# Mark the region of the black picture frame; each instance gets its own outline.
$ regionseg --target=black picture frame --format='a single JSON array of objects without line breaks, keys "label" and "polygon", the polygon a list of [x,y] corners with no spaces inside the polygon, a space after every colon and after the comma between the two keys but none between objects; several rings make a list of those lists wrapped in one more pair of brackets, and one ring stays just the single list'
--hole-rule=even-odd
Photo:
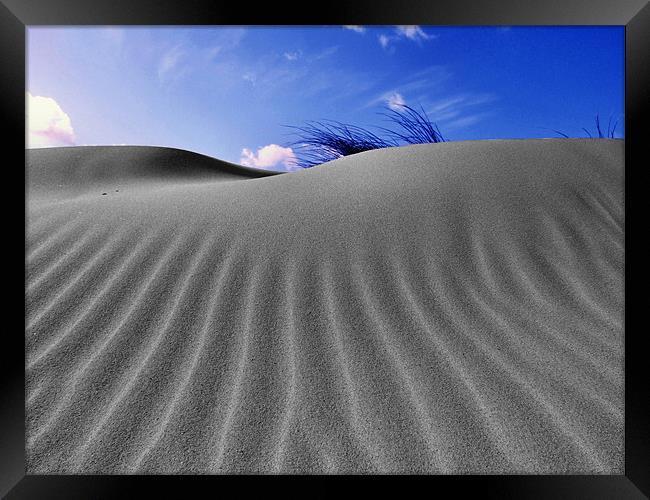
[{"label": "black picture frame", "polygon": [[[434,25],[625,25],[626,42],[625,125],[625,207],[626,291],[625,322],[628,326],[625,337],[625,475],[599,476],[429,476],[423,479],[438,492],[452,487],[455,495],[471,492],[483,498],[550,498],[629,499],[650,497],[650,474],[648,417],[647,354],[643,348],[645,333],[631,326],[630,318],[647,303],[647,293],[626,293],[644,284],[644,259],[632,259],[630,243],[639,239],[638,233],[631,232],[633,222],[639,228],[646,200],[632,195],[631,188],[641,182],[641,173],[650,164],[642,125],[650,104],[650,4],[645,0],[565,0],[561,2],[525,0],[455,0],[451,1],[411,0],[332,0],[302,9],[280,2],[257,3],[213,2],[205,0],[0,0],[0,109],[6,122],[5,147],[24,160],[25,121],[25,32],[29,25],[173,25],[197,24],[274,25],[409,24]],[[189,486],[202,488],[227,480],[222,476],[51,476],[25,475],[24,428],[24,336],[5,320],[0,392],[0,498],[109,498],[135,496],[136,488],[146,488],[149,495],[173,496],[182,489],[186,497]],[[19,292],[11,288],[6,301],[6,319],[19,315]],[[15,269],[17,288],[20,281],[18,268],[6,259],[5,270]],[[19,246],[14,238],[6,238],[5,250]],[[13,218],[13,201],[5,214]],[[15,193],[13,182],[5,191]],[[5,171],[17,165],[12,163],[5,166]],[[375,478],[382,484],[386,477]]]}]

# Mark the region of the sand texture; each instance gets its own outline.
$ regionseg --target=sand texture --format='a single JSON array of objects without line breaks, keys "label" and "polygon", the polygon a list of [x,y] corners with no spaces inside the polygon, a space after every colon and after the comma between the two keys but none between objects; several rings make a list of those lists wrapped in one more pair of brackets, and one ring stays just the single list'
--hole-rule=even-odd
[{"label": "sand texture", "polygon": [[624,461],[624,268],[623,142],[619,140],[545,139],[454,142],[371,151],[296,173],[255,178],[256,172],[188,152],[154,147],[78,147],[28,151],[26,274],[26,449],[29,474],[61,473],[529,473],[622,474]]}]

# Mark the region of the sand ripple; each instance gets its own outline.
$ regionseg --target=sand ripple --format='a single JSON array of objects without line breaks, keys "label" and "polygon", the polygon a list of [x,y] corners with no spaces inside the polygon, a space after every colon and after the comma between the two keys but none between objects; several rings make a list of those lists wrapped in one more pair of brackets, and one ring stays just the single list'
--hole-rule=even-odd
[{"label": "sand ripple", "polygon": [[[620,474],[623,470],[623,261],[623,142],[602,140],[470,141],[369,152],[300,173],[253,179],[219,165],[219,174],[211,175],[209,160],[159,149],[75,148],[73,166],[66,167],[66,150],[32,157],[27,244],[26,392],[28,472],[33,473],[156,473],[281,472],[524,473]],[[119,162],[118,176],[95,172]]]}]

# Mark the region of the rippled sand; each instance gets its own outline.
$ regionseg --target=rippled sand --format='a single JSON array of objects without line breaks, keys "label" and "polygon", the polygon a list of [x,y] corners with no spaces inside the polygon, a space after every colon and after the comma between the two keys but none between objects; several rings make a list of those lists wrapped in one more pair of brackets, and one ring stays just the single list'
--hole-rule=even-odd
[{"label": "rippled sand", "polygon": [[369,151],[298,173],[255,178],[229,164],[179,150],[142,147],[81,147],[29,151],[28,179],[26,376],[27,458],[28,473],[215,473],[219,472],[396,473],[527,473],[622,474],[624,461],[623,278],[624,250],[623,141],[549,139],[457,142]]}]

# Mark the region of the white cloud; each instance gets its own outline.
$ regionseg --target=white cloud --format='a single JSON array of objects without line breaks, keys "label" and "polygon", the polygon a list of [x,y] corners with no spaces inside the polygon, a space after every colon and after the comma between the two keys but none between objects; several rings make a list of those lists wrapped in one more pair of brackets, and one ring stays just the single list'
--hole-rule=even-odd
[{"label": "white cloud", "polygon": [[343,28],[354,31],[358,33],[365,33],[366,29],[364,26],[358,25],[344,25]]},{"label": "white cloud", "polygon": [[284,53],[284,57],[289,61],[294,61],[298,59],[300,55],[300,52],[298,51],[295,51],[291,52],[286,52]]},{"label": "white cloud", "polygon": [[425,33],[420,26],[416,25],[406,25],[402,26],[397,26],[397,30],[398,34],[407,38],[414,41],[425,40],[435,38],[435,36]]},{"label": "white cloud", "polygon": [[240,164],[249,167],[267,169],[283,169],[289,171],[297,169],[295,162],[295,155],[292,149],[283,147],[276,144],[270,144],[258,149],[257,154],[246,148],[243,149],[240,160]]},{"label": "white cloud", "polygon": [[406,105],[406,101],[402,95],[396,92],[393,93],[386,97],[386,104],[392,109],[398,111],[403,111],[403,106]]},{"label": "white cloud", "polygon": [[401,26],[396,26],[396,29],[393,35],[382,34],[378,36],[379,44],[385,49],[392,48],[392,43],[404,38],[413,41],[420,42],[425,40],[429,40],[437,38],[437,35],[429,34],[424,31],[419,25],[403,25]]},{"label": "white cloud", "polygon": [[27,147],[31,148],[65,146],[75,145],[75,134],[71,124],[70,118],[53,98],[38,96],[34,96],[27,91],[27,128],[28,132]]},{"label": "white cloud", "polygon": [[378,39],[380,44],[383,48],[387,48],[391,40],[391,38],[386,35],[382,34],[378,36]]},{"label": "white cloud", "polygon": [[406,100],[403,96],[403,94],[396,89],[392,89],[382,93],[377,96],[368,102],[364,107],[365,108],[378,105],[387,106],[393,109],[398,111],[403,110],[401,106],[406,105]]}]

